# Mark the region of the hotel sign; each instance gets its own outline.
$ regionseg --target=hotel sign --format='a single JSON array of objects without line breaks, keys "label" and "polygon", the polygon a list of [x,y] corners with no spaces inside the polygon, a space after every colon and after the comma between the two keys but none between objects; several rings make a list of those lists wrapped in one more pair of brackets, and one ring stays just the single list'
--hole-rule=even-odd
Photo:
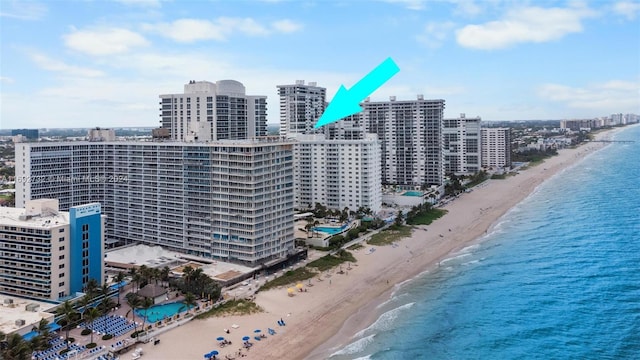
[{"label": "hotel sign", "polygon": [[90,204],[82,206],[77,206],[72,208],[75,209],[75,218],[79,218],[96,214],[101,214],[101,204],[97,203],[93,204]]}]

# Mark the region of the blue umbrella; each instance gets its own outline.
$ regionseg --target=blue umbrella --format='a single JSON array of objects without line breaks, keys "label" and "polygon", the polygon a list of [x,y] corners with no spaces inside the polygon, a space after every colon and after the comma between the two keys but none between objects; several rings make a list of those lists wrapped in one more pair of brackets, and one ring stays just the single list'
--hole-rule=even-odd
[{"label": "blue umbrella", "polygon": [[218,355],[219,353],[218,351],[214,350],[212,350],[209,354],[213,356]]},{"label": "blue umbrella", "polygon": [[208,354],[204,354],[204,358],[209,359],[212,357],[210,353],[206,353]]},{"label": "blue umbrella", "polygon": [[245,336],[241,339],[244,341],[246,341],[250,340],[250,337],[249,336]]},{"label": "blue umbrella", "polygon": [[224,337],[219,337],[215,340],[219,341],[223,341],[224,339]]},{"label": "blue umbrella", "polygon": [[259,333],[262,331],[260,329],[256,329],[255,331],[254,329],[254,333]]}]

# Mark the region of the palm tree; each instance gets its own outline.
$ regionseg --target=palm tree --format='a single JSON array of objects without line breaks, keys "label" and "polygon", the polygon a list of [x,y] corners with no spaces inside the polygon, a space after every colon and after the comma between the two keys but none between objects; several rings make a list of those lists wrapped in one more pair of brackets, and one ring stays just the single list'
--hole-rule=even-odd
[{"label": "palm tree", "polygon": [[104,297],[99,306],[103,314],[107,314],[114,306],[115,304],[113,300],[109,297]]},{"label": "palm tree", "polygon": [[32,350],[30,344],[22,338],[22,336],[16,333],[12,333],[6,337],[6,348],[0,352],[1,357],[0,358],[8,360],[27,360],[31,359]]},{"label": "palm tree", "polygon": [[114,279],[118,285],[118,300],[117,305],[120,306],[120,301],[122,289],[123,288],[122,283],[123,282],[125,278],[125,274],[122,272],[118,272],[118,273],[114,278]]},{"label": "palm tree", "polygon": [[168,283],[169,279],[170,272],[171,272],[169,267],[167,265],[160,270],[162,282]]},{"label": "palm tree", "polygon": [[193,268],[190,266],[188,265],[183,268],[183,275],[186,285],[189,285],[191,278],[191,273],[193,272]]},{"label": "palm tree", "polygon": [[85,292],[89,299],[93,299],[99,287],[99,285],[96,279],[92,278],[90,278],[86,284],[85,287]]},{"label": "palm tree", "polygon": [[143,326],[142,327],[143,331],[145,330],[145,326],[147,317],[147,313],[148,309],[154,305],[154,300],[151,298],[146,297],[142,300],[141,305],[141,306],[144,310]]},{"label": "palm tree", "polygon": [[307,238],[311,238],[312,236],[312,232],[311,230],[313,227],[314,226],[312,222],[310,222],[305,225],[305,229],[307,232]]},{"label": "palm tree", "polygon": [[35,351],[46,350],[49,346],[48,342],[51,338],[51,335],[49,325],[49,321],[44,318],[42,318],[39,322],[37,326],[34,326],[32,330],[37,332],[39,334],[34,339],[33,350]]},{"label": "palm tree", "polygon": [[91,338],[90,343],[93,343],[93,333],[94,335],[93,326],[94,320],[95,320],[101,316],[100,312],[96,307],[92,307],[85,311],[83,315],[84,319],[89,322],[92,331],[91,332]]},{"label": "palm tree", "polygon": [[197,302],[194,294],[193,294],[189,292],[185,295],[184,300],[184,302],[187,308],[187,313],[189,313],[191,308],[198,304],[197,303]]},{"label": "palm tree", "polygon": [[132,281],[134,285],[134,286],[133,290],[136,291],[136,284],[137,280],[136,276],[137,274],[137,270],[135,267],[131,267],[129,271],[129,275],[131,276]]},{"label": "palm tree", "polygon": [[[84,318],[84,314],[87,310],[91,301],[91,300],[88,294],[84,296],[78,301],[78,304],[81,310],[80,311],[80,317],[83,318]],[[85,324],[85,329],[87,329],[86,322]]]},{"label": "palm tree", "polygon": [[67,300],[57,309],[56,313],[61,316],[65,324],[64,328],[66,332],[66,336],[67,350],[69,346],[68,338],[69,340],[69,332],[74,318],[77,314],[76,310],[71,303]]},{"label": "palm tree", "polygon": [[125,317],[130,313],[132,314],[132,320],[134,323],[134,333],[138,332],[137,331],[137,324],[135,321],[135,309],[141,306],[141,299],[138,295],[134,293],[130,293],[126,298],[127,302],[131,309],[128,311]]}]

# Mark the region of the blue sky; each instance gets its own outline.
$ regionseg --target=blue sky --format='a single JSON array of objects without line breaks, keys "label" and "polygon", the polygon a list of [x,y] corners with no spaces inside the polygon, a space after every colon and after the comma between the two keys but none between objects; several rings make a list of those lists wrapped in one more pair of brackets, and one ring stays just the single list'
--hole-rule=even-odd
[{"label": "blue sky", "polygon": [[0,128],[159,126],[158,94],[179,93],[189,80],[235,79],[245,84],[248,94],[268,95],[268,123],[279,123],[276,86],[303,79],[327,88],[329,100],[342,83],[348,88],[387,57],[392,57],[401,71],[372,95],[372,100],[384,100],[393,94],[399,99],[414,99],[418,93],[428,98],[446,100],[445,117],[456,117],[461,113],[489,120],[590,118],[617,113],[640,113],[640,1],[554,1],[450,0],[322,1],[140,0],[28,1],[0,0]]}]

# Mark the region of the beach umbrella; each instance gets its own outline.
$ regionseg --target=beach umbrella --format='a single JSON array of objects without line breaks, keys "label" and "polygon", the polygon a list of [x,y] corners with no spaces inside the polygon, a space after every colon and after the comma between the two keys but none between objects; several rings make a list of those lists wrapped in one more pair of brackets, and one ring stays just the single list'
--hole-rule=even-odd
[{"label": "beach umbrella", "polygon": [[215,350],[212,350],[209,354],[213,356],[215,356],[219,354],[219,352]]},{"label": "beach umbrella", "polygon": [[294,289],[292,288],[288,288],[287,290],[289,294],[292,294],[294,291]]},{"label": "beach umbrella", "polygon": [[295,286],[299,289],[302,289],[303,288],[303,284],[301,283],[299,283]]},{"label": "beach umbrella", "polygon": [[249,336],[245,336],[241,339],[244,341],[246,341],[250,340],[250,337]]},{"label": "beach umbrella", "polygon": [[209,359],[213,356],[209,353],[206,354],[204,354],[204,358]]},{"label": "beach umbrella", "polygon": [[224,339],[224,337],[219,337],[215,339],[218,341],[223,341]]},{"label": "beach umbrella", "polygon": [[256,329],[255,331],[254,329],[254,333],[259,333],[262,331],[260,329]]}]

